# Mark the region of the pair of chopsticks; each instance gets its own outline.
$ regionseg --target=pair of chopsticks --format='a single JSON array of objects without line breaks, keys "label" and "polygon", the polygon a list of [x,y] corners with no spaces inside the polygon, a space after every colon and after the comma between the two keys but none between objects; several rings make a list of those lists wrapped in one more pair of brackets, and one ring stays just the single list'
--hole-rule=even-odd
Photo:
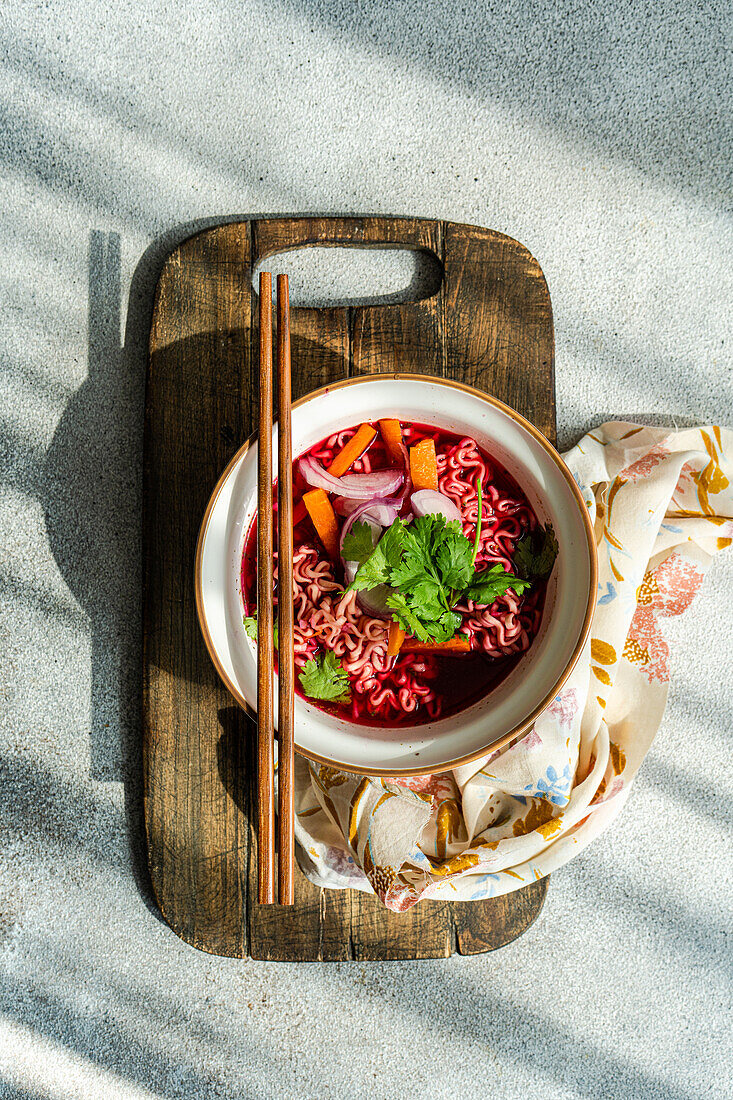
[{"label": "pair of chopsticks", "polygon": [[[274,688],[273,587],[273,545],[272,408],[273,386],[272,328],[272,274],[260,273],[259,304],[259,427],[258,450],[258,778],[258,895],[261,905],[275,902],[274,744],[273,704]],[[278,899],[280,904],[293,905],[294,814],[294,703],[292,470],[290,325],[288,276],[277,275],[277,366],[278,388],[278,683],[278,810],[279,824]]]}]

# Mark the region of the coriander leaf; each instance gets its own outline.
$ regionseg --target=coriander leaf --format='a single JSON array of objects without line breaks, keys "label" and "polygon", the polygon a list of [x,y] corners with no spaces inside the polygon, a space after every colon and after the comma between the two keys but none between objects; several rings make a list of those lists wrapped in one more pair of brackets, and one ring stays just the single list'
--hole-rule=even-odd
[{"label": "coriander leaf", "polygon": [[514,567],[519,576],[532,580],[546,580],[551,573],[558,551],[558,546],[552,525],[548,524],[545,528],[539,527],[533,532],[528,532],[517,544],[514,556]]},{"label": "coriander leaf", "polygon": [[427,565],[432,564],[433,554],[433,546],[436,534],[448,523],[443,516],[427,515],[414,519],[409,526],[410,545],[413,554]]},{"label": "coriander leaf", "polygon": [[378,546],[383,554],[390,568],[395,568],[401,561],[405,536],[405,524],[401,519],[397,518],[393,523],[385,532],[378,544]]},{"label": "coriander leaf", "polygon": [[378,546],[372,554],[359,568],[351,584],[347,587],[345,591],[361,591],[373,589],[379,585],[386,583],[388,575],[388,564]]},{"label": "coriander leaf", "polygon": [[463,589],[471,578],[471,545],[462,532],[460,523],[446,520],[443,515],[429,515],[415,519],[404,530],[401,562],[389,570],[388,583],[394,591],[388,602],[401,626],[420,641],[448,641],[461,623],[461,616],[450,609],[455,599],[455,589]]},{"label": "coriander leaf", "polygon": [[[258,621],[256,616],[244,616],[243,620],[245,632],[250,639],[256,642],[258,639]],[[273,630],[274,646],[278,647],[278,622],[275,620]]]},{"label": "coriander leaf", "polygon": [[529,580],[519,578],[510,573],[505,572],[501,565],[497,564],[482,573],[475,574],[472,582],[463,593],[463,598],[472,600],[477,604],[490,606],[493,602],[511,587],[517,595],[521,595],[523,591],[532,584]]},{"label": "coriander leaf", "polygon": [[459,529],[457,531],[452,525],[448,525],[442,534],[436,552],[436,562],[444,587],[449,589],[462,590],[470,581],[473,571],[471,544]]},{"label": "coriander leaf", "polygon": [[343,540],[342,557],[348,561],[352,561],[362,564],[370,557],[374,550],[374,541],[372,528],[365,522],[357,521]]},{"label": "coriander leaf", "polygon": [[410,525],[405,531],[401,561],[390,569],[389,583],[394,587],[404,589],[410,589],[421,579],[427,577],[437,580],[436,576],[429,558],[425,552],[425,548],[416,537]]},{"label": "coriander leaf", "polygon": [[[393,566],[389,582],[394,586],[402,588],[411,587],[422,577],[426,576],[438,580],[434,559],[433,540],[438,517],[426,516],[414,520],[404,531],[401,561]],[[441,523],[445,523],[444,517],[439,517]]]},{"label": "coriander leaf", "polygon": [[452,611],[445,612],[440,621],[443,632],[443,636],[436,640],[443,642],[448,641],[454,636],[462,624],[463,620],[462,615],[456,611]]},{"label": "coriander leaf", "polygon": [[422,563],[407,555],[406,555],[401,564],[390,571],[389,582],[392,587],[409,591],[421,580],[427,577],[434,580],[434,576],[427,573]]},{"label": "coriander leaf", "polygon": [[431,630],[430,624],[444,616],[448,609],[448,604],[444,588],[430,577],[426,576],[409,591],[400,590],[412,611],[420,619],[427,630]]},{"label": "coriander leaf", "polygon": [[369,556],[360,567],[353,581],[345,591],[356,591],[369,590],[388,581],[390,569],[398,565],[402,556],[402,547],[405,537],[405,528],[402,520],[396,519],[392,525],[385,531],[380,540]]},{"label": "coriander leaf", "polygon": [[344,667],[333,652],[328,651],[316,659],[309,660],[305,665],[299,675],[300,682],[305,694],[310,698],[341,703],[350,703],[351,696],[348,675]]},{"label": "coriander leaf", "polygon": [[449,641],[455,634],[462,621],[462,616],[456,612],[449,610],[444,612],[438,619],[426,622],[425,626],[431,638],[438,644]]},{"label": "coriander leaf", "polygon": [[437,547],[444,539],[449,541],[457,536],[462,538],[462,526],[460,520],[449,520],[441,515],[431,517],[434,521],[432,534],[434,547]]},{"label": "coriander leaf", "polygon": [[416,582],[410,593],[403,593],[413,606],[421,608],[419,614],[422,619],[439,619],[448,608],[445,593],[440,583],[430,577],[424,575],[421,579]]},{"label": "coriander leaf", "polygon": [[[499,564],[481,573],[474,573],[473,562],[478,543],[471,544],[462,531],[460,521],[447,521],[443,515],[429,515],[417,518],[407,525],[399,519],[386,531],[377,545],[362,563],[352,584],[351,589],[363,590],[385,585],[390,589],[386,601],[400,627],[420,641],[447,642],[461,626],[462,616],[452,608],[458,597],[469,598],[482,605],[490,605],[510,587],[519,595],[530,585],[531,581],[506,572]],[[366,535],[359,531],[357,538],[362,543],[346,547],[349,555],[366,550]]]},{"label": "coriander leaf", "polygon": [[403,629],[420,641],[425,642],[432,640],[432,637],[421,621],[412,611],[403,593],[395,591],[387,598],[387,604],[394,613],[395,617]]}]

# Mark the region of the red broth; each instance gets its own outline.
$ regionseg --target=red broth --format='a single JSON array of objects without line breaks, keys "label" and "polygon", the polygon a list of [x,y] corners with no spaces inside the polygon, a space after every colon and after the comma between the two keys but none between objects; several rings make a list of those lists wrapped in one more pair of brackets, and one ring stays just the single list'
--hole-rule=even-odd
[{"label": "red broth", "polygon": [[[296,692],[306,699],[298,674],[306,661],[333,649],[350,675],[351,703],[340,704],[308,699],[316,707],[352,723],[390,727],[409,727],[454,714],[484,697],[508,675],[532,643],[541,622],[545,585],[538,582],[520,598],[510,591],[488,609],[464,608],[462,630],[471,636],[472,652],[458,656],[401,653],[390,666],[385,655],[387,625],[362,612],[354,602],[346,614],[337,614],[344,580],[340,563],[331,563],[308,517],[294,526],[295,574],[298,591],[295,614]],[[464,532],[473,541],[476,518],[475,483],[479,472],[484,472],[484,518],[479,562],[500,562],[510,569],[513,549],[524,533],[537,525],[536,517],[520,487],[499,462],[466,437],[423,424],[402,423],[403,440],[409,448],[427,437],[434,439],[439,463],[439,488],[459,505],[464,521]],[[241,589],[245,616],[256,614],[257,550],[256,518],[247,532],[241,564]],[[365,453],[347,472],[380,471],[393,465],[379,432]],[[307,452],[326,467],[360,425],[356,425],[320,442]],[[308,489],[295,461],[293,465],[293,498],[296,505]]]}]

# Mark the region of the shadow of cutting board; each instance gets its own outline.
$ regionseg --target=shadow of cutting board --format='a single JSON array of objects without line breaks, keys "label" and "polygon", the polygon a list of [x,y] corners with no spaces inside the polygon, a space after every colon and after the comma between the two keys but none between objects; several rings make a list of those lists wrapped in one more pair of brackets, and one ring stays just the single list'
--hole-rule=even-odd
[{"label": "shadow of cutting board", "polygon": [[431,373],[467,383],[508,402],[554,441],[553,325],[549,295],[540,266],[519,242],[476,226],[402,218],[288,218],[225,224],[186,240],[166,261],[157,289],[151,331],[145,417],[144,488],[144,798],[150,872],[159,907],[172,929],[192,946],[218,954],[274,960],[414,959],[485,952],[509,943],[532,923],[543,905],[548,880],[541,880],[510,895],[475,903],[423,902],[403,915],[387,912],[373,897],[354,891],[321,891],[297,872],[294,908],[256,904],[256,840],[253,827],[254,727],[221,685],[199,633],[194,606],[194,557],[198,529],[212,488],[233,454],[256,427],[256,299],[250,275],[258,261],[283,250],[316,245],[427,249],[442,263],[443,281],[437,293],[422,301],[357,308],[292,309],[293,397],[348,375],[392,371]]}]

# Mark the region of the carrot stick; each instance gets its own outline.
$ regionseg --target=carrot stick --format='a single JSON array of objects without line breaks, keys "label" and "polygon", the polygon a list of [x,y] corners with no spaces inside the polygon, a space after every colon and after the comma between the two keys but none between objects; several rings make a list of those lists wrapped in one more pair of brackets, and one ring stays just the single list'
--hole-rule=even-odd
[{"label": "carrot stick", "polygon": [[364,452],[377,434],[375,429],[370,424],[362,424],[355,434],[344,446],[327,469],[328,473],[335,477],[341,477]]},{"label": "carrot stick", "polygon": [[399,653],[405,638],[405,632],[395,620],[391,620],[389,628],[389,636],[387,653],[388,657],[396,657]]},{"label": "carrot stick", "polygon": [[400,421],[396,419],[381,419],[379,422],[380,432],[387,450],[394,463],[401,464],[403,459],[402,444],[402,434]]},{"label": "carrot stick", "polygon": [[415,490],[429,489],[438,490],[438,479],[435,443],[432,438],[426,438],[410,449],[410,467],[413,486]]},{"label": "carrot stick", "polygon": [[318,488],[305,493],[302,499],[315,529],[329,556],[334,560],[339,558],[339,531],[337,519],[331,503],[325,490]]},{"label": "carrot stick", "polygon": [[464,634],[458,634],[448,641],[440,643],[432,642],[421,642],[413,638],[405,638],[402,647],[402,653],[420,653],[436,655],[460,656],[469,653],[471,648],[470,638]]}]

